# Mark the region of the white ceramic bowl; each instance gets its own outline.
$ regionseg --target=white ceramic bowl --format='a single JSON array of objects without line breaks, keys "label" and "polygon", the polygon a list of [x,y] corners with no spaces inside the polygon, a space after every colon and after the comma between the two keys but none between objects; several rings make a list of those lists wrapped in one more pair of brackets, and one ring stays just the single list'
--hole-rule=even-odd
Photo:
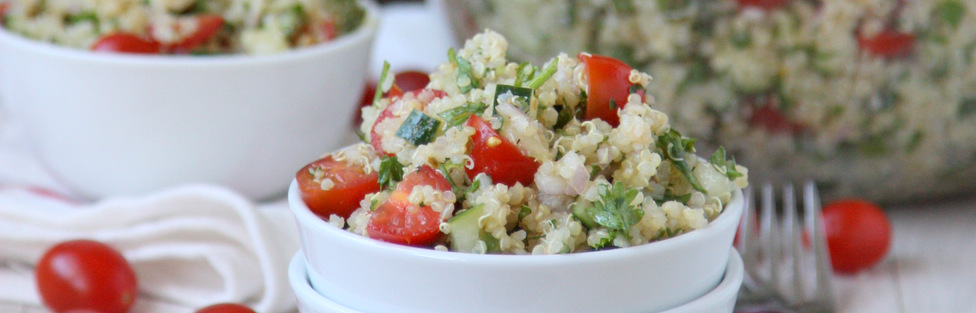
[{"label": "white ceramic bowl", "polygon": [[744,278],[744,264],[738,252],[733,248],[730,253],[728,264],[722,280],[717,287],[713,289],[703,296],[695,300],[675,308],[662,312],[663,313],[733,313],[738,294],[740,288]]},{"label": "white ceramic bowl", "polygon": [[[675,308],[667,310],[661,313],[729,313],[733,312],[738,291],[744,276],[744,268],[741,258],[735,249],[731,249],[729,261],[722,279],[718,286],[699,298]],[[292,259],[289,269],[289,279],[297,301],[299,311],[303,313],[358,313],[358,311],[343,306],[319,294],[312,288],[308,279],[307,265],[304,257],[300,251]]]},{"label": "white ceramic bowl", "polygon": [[344,306],[364,312],[561,312],[641,312],[666,310],[700,297],[718,284],[728,263],[729,252],[743,208],[742,191],[735,191],[731,202],[722,214],[705,227],[673,238],[629,248],[563,255],[484,255],[449,252],[390,244],[350,233],[327,223],[312,213],[301,199],[297,184],[294,180],[289,190],[288,200],[298,223],[301,243],[308,265],[311,284],[321,294]]},{"label": "white ceramic bowl", "polygon": [[362,1],[369,13],[359,29],[328,43],[267,56],[230,55],[208,56],[152,56],[97,53],[67,48],[26,38],[0,29],[0,103],[25,125],[34,150],[42,162],[57,179],[81,195],[92,198],[143,193],[183,183],[216,183],[230,187],[253,199],[263,199],[284,194],[295,170],[321,154],[348,144],[340,134],[348,134],[366,79],[368,60],[378,24],[377,6],[370,0]]}]

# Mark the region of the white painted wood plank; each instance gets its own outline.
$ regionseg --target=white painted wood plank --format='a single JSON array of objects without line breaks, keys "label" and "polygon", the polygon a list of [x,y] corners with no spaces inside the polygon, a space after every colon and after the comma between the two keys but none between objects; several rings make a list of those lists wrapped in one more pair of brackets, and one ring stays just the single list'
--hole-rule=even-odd
[{"label": "white painted wood plank", "polygon": [[896,266],[898,283],[903,300],[904,312],[935,312],[976,313],[976,243],[976,194],[965,199],[913,207],[909,206],[890,211],[894,232],[894,239],[892,255]]},{"label": "white painted wood plank", "polygon": [[897,284],[895,263],[890,258],[877,266],[856,275],[840,275],[835,277],[834,281],[838,304],[837,311],[845,313],[871,313],[875,312],[898,313],[905,313],[900,306],[901,300],[900,291]]}]

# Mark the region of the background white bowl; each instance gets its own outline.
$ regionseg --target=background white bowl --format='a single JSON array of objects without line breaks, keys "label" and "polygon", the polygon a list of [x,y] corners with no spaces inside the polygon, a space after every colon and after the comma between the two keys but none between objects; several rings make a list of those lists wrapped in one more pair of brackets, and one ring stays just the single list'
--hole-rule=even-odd
[{"label": "background white bowl", "polygon": [[604,311],[623,312],[659,311],[672,308],[702,296],[718,284],[728,263],[729,253],[743,207],[742,191],[736,190],[730,203],[721,215],[705,227],[673,238],[629,248],[564,255],[483,255],[449,252],[391,244],[353,234],[328,224],[310,211],[301,199],[297,184],[293,181],[287,197],[299,227],[299,235],[308,266],[309,278],[315,290],[345,307],[367,312],[600,312]]},{"label": "background white bowl", "polygon": [[92,198],[143,193],[179,184],[200,182],[226,185],[253,199],[261,199],[283,195],[296,169],[318,156],[348,143],[343,135],[348,133],[366,80],[368,60],[378,24],[377,6],[371,1],[362,1],[368,12],[361,28],[328,43],[267,56],[229,55],[205,56],[152,56],[97,53],[67,48],[26,38],[0,29],[0,103],[8,108],[13,118],[22,120],[37,156],[55,177],[80,195]]},{"label": "background white bowl", "polygon": [[[744,277],[743,261],[735,249],[731,249],[729,261],[721,282],[712,290],[703,296],[690,302],[661,313],[729,313],[733,312],[738,292]],[[359,312],[341,305],[319,294],[312,288],[308,279],[307,265],[303,254],[299,251],[291,260],[289,268],[289,280],[297,301],[299,312],[306,313],[359,313]]]}]

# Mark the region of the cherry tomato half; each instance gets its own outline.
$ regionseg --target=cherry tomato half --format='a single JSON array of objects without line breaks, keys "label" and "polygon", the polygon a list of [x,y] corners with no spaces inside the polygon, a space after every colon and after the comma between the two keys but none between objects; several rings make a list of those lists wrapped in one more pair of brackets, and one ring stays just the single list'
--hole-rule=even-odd
[{"label": "cherry tomato half", "polygon": [[[359,207],[359,203],[367,194],[379,191],[378,175],[374,170],[367,174],[362,167],[353,165],[344,161],[337,161],[330,155],[309,164],[302,168],[296,175],[302,198],[312,212],[323,218],[327,218],[334,214],[346,218]],[[323,179],[330,179],[334,185],[326,191],[321,188]]]},{"label": "cherry tomato half", "polygon": [[915,43],[915,36],[912,34],[902,33],[892,30],[885,30],[872,37],[865,37],[859,36],[859,44],[862,49],[874,55],[882,57],[895,57],[908,54],[913,51]]},{"label": "cherry tomato half", "polygon": [[861,200],[842,200],[829,204],[823,208],[823,217],[828,246],[834,270],[840,273],[854,273],[872,266],[882,260],[889,250],[892,237],[891,226],[884,212],[877,205]]},{"label": "cherry tomato half", "polygon": [[440,214],[428,206],[419,207],[408,200],[409,195],[415,186],[428,185],[441,192],[452,190],[446,178],[425,164],[417,171],[406,175],[391,194],[389,199],[378,207],[373,213],[367,225],[367,231],[370,237],[387,242],[407,245],[422,246],[429,246],[437,240],[440,234],[439,226],[441,222]]},{"label": "cherry tomato half", "polygon": [[616,110],[626,104],[630,91],[631,84],[629,78],[632,68],[619,60],[609,57],[584,53],[579,53],[578,57],[586,68],[585,72],[588,80],[586,109],[584,119],[602,119],[615,128],[619,124],[619,116]]},{"label": "cherry tomato half", "polygon": [[402,90],[406,92],[424,89],[429,84],[430,80],[429,75],[423,72],[412,70],[407,70],[397,73],[395,76],[395,84]]},{"label": "cherry tomato half", "polygon": [[251,309],[246,306],[240,304],[230,303],[223,303],[219,304],[216,304],[199,309],[194,313],[255,313],[255,311]]},{"label": "cherry tomato half", "polygon": [[196,30],[181,41],[173,44],[168,47],[169,50],[175,53],[187,53],[209,41],[217,34],[224,24],[224,20],[222,16],[214,14],[202,15],[196,17],[197,21],[197,26]]},{"label": "cherry tomato half", "polygon": [[129,311],[137,296],[137,285],[135,273],[123,256],[113,248],[100,242],[89,240],[74,240],[58,244],[46,252],[38,263],[35,272],[39,292],[45,306],[57,313],[76,311],[92,311],[104,313],[121,313]]},{"label": "cherry tomato half", "polygon": [[[423,89],[430,81],[428,74],[419,71],[411,70],[396,73],[394,80],[394,87],[383,97],[391,97],[402,96],[404,92],[419,90]],[[360,108],[372,105],[377,87],[377,83],[371,81],[368,82],[361,99]],[[362,122],[360,112],[357,111],[355,119],[356,126]]]},{"label": "cherry tomato half", "polygon": [[126,33],[112,33],[104,36],[94,43],[90,50],[101,52],[125,53],[140,54],[159,54],[161,50],[161,46],[158,42],[132,34]]},{"label": "cherry tomato half", "polygon": [[783,6],[787,4],[790,0],[737,0],[740,6],[745,7],[754,7],[769,10],[775,9]]},{"label": "cherry tomato half", "polygon": [[517,146],[502,137],[486,122],[476,115],[472,115],[467,122],[467,126],[475,128],[475,134],[471,137],[472,141],[469,145],[471,158],[474,166],[466,171],[469,177],[473,179],[478,173],[485,173],[492,178],[494,183],[500,183],[511,186],[518,182],[525,186],[530,185],[534,180],[534,176],[540,165],[533,158],[523,155]]}]

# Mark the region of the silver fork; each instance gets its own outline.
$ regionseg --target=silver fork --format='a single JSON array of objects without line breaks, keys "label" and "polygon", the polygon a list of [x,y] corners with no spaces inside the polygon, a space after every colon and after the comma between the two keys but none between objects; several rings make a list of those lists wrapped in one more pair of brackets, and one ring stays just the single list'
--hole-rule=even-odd
[{"label": "silver fork", "polygon": [[760,210],[757,222],[755,194],[751,187],[746,192],[746,207],[739,230],[739,241],[736,246],[745,263],[746,275],[736,305],[736,312],[834,312],[834,299],[831,278],[833,273],[829,258],[823,225],[819,195],[814,182],[808,181],[803,185],[802,200],[804,205],[803,224],[800,225],[793,184],[784,185],[780,199],[783,217],[779,219],[772,185],[767,183],[761,187]]}]

